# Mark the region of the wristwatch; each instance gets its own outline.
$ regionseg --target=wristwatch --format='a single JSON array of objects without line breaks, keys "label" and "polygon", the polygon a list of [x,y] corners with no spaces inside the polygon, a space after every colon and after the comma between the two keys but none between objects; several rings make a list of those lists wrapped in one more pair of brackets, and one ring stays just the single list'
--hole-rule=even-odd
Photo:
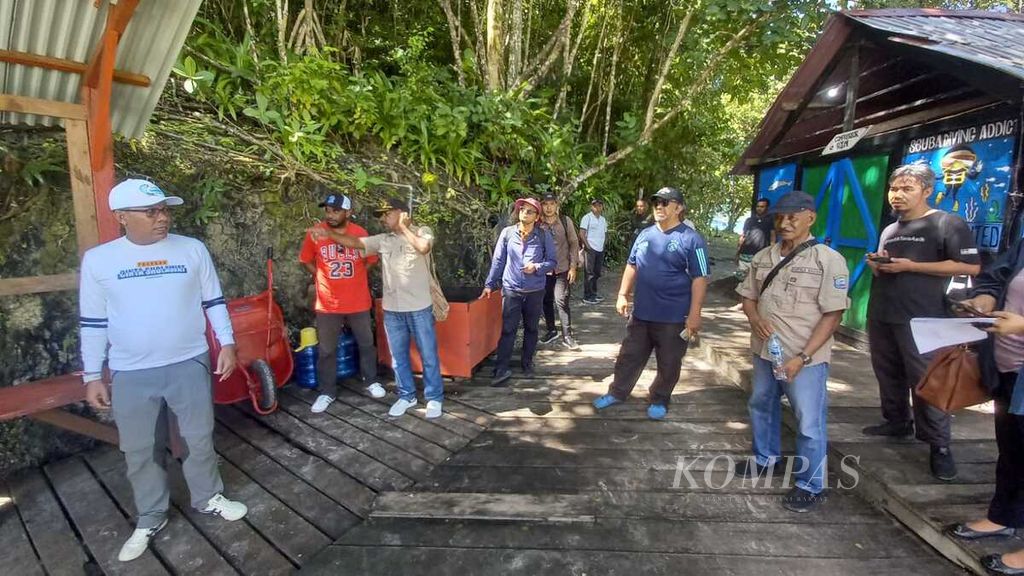
[{"label": "wristwatch", "polygon": [[802,352],[799,355],[799,356],[805,366],[810,364],[812,360],[812,357]]}]

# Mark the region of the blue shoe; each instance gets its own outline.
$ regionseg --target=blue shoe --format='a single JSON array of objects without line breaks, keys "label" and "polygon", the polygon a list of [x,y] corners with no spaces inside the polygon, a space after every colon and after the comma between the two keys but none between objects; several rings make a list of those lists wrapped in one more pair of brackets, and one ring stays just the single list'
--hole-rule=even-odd
[{"label": "blue shoe", "polygon": [[615,404],[621,403],[622,401],[610,394],[606,394],[601,396],[593,401],[593,405],[595,409],[600,410],[604,409]]},{"label": "blue shoe", "polygon": [[662,404],[650,404],[647,410],[647,414],[650,419],[655,420],[660,420],[664,419],[667,413],[667,407]]}]

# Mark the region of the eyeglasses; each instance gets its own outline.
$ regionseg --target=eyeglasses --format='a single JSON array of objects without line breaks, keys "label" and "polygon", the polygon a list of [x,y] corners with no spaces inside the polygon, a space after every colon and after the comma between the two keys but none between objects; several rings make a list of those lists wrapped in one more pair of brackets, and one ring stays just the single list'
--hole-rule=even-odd
[{"label": "eyeglasses", "polygon": [[135,209],[124,209],[121,211],[144,214],[147,218],[154,219],[159,215],[165,215],[170,216],[170,211],[169,207],[165,205],[156,207]]},{"label": "eyeglasses", "polygon": [[537,211],[531,208],[520,208],[520,213],[524,215],[536,215]]},{"label": "eyeglasses", "polygon": [[666,207],[676,201],[672,200],[658,199],[657,198],[652,200],[652,207]]}]

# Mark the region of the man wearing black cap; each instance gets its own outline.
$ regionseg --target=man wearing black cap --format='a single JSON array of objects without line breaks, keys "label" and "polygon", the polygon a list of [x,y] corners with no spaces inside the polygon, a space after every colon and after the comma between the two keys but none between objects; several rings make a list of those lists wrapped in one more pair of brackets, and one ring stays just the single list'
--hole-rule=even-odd
[{"label": "man wearing black cap", "polygon": [[547,332],[541,339],[541,343],[551,343],[560,336],[555,329],[555,311],[556,307],[561,323],[562,331],[561,335],[563,345],[570,350],[580,350],[571,333],[570,286],[575,282],[579,260],[579,240],[576,229],[570,217],[559,215],[559,202],[556,195],[550,193],[543,196],[541,204],[542,217],[537,226],[548,231],[554,242],[557,255],[557,264],[554,271],[548,273],[543,306]]},{"label": "man wearing black cap", "polygon": [[681,365],[690,338],[697,335],[701,327],[701,310],[706,292],[709,269],[706,244],[697,232],[682,223],[680,217],[686,206],[681,192],[673,188],[663,188],[651,197],[656,225],[644,230],[633,245],[623,275],[616,305],[618,313],[628,318],[627,331],[615,363],[614,378],[607,393],[594,401],[593,406],[599,410],[626,401],[654,350],[657,362],[657,374],[649,389],[648,417],[656,421],[665,417],[672,392],[679,379]]},{"label": "man wearing black cap", "polygon": [[410,344],[414,340],[422,361],[424,389],[424,397],[427,402],[426,418],[441,417],[444,392],[441,377],[431,293],[431,275],[429,258],[435,237],[429,227],[412,225],[405,202],[395,197],[383,201],[374,212],[389,232],[363,238],[340,233],[333,229],[313,228],[308,230],[315,239],[327,237],[348,248],[365,250],[367,255],[379,255],[382,262],[384,323],[399,395],[388,414],[394,417],[403,416],[407,410],[417,405],[416,387],[413,379],[410,358]]},{"label": "man wearing black cap", "polygon": [[[386,392],[377,379],[377,363],[370,309],[372,304],[368,283],[367,268],[379,259],[375,256],[367,257],[362,250],[342,246],[327,237],[318,241],[306,233],[298,259],[313,277],[316,289],[316,326],[319,343],[318,382],[321,393],[311,407],[313,413],[324,412],[337,396],[337,344],[341,331],[348,326],[357,342],[360,361],[360,373],[369,394],[375,398],[383,398]],[[319,184],[317,190],[324,199],[319,205],[324,211],[324,219],[317,227],[359,238],[369,236],[364,228],[349,220],[351,200],[339,191]]]},{"label": "man wearing black cap", "polygon": [[[844,257],[824,244],[818,244],[810,232],[816,216],[814,199],[805,193],[794,190],[782,197],[772,209],[777,234],[781,242],[763,249],[753,257],[748,275],[736,290],[743,299],[743,309],[750,323],[753,371],[749,409],[753,439],[753,457],[737,466],[736,473],[742,477],[770,476],[781,459],[780,431],[781,423],[781,394],[788,397],[798,423],[795,464],[786,473],[794,472],[796,483],[783,500],[783,506],[790,511],[807,512],[817,505],[826,486],[827,448],[827,383],[833,336],[848,305],[847,291],[849,280],[848,268]],[[782,364],[777,368],[773,365],[772,340],[780,344]]]},{"label": "man wearing black cap", "polygon": [[604,259],[604,250],[608,224],[602,214],[603,210],[603,201],[595,197],[590,204],[591,211],[581,219],[580,230],[585,249],[585,274],[583,303],[596,304],[604,300],[598,293],[597,282],[601,275]]}]

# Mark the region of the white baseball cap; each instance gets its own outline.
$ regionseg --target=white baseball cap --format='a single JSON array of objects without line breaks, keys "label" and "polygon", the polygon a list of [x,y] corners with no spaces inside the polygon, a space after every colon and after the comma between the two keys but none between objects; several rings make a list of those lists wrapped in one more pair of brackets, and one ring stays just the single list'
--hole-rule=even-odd
[{"label": "white baseball cap", "polygon": [[169,206],[176,206],[184,203],[182,198],[175,196],[168,196],[156,185],[146,180],[138,179],[127,179],[114,186],[109,195],[109,207],[112,211],[130,208],[141,208],[153,206],[157,204],[164,203]]}]

